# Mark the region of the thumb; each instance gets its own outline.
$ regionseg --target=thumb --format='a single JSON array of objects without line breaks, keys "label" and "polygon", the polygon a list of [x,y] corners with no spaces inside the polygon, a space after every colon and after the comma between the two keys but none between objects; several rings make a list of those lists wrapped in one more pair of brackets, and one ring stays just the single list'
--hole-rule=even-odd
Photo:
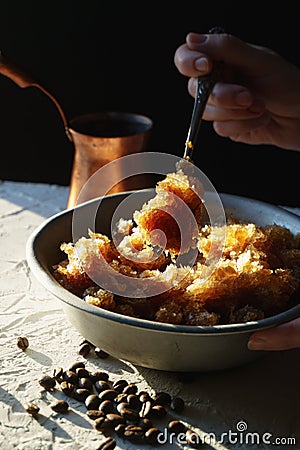
[{"label": "thumb", "polygon": [[249,350],[286,350],[300,347],[300,318],[296,319],[291,321],[283,324],[276,327],[264,330],[253,333],[249,340],[248,345]]}]

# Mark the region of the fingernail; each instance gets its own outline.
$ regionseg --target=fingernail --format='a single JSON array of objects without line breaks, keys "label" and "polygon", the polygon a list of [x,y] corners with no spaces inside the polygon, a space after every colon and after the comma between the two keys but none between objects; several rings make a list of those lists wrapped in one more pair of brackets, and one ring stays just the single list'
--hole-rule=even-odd
[{"label": "fingernail", "polygon": [[[247,91],[245,90],[241,90],[243,91],[238,92],[236,96],[236,103],[241,106],[250,106],[252,102],[252,98],[251,94]],[[250,108],[249,109],[250,111]]]},{"label": "fingernail", "polygon": [[200,72],[204,72],[206,73],[208,71],[209,67],[207,58],[202,57],[196,60],[195,59],[194,65],[195,69]]},{"label": "fingernail", "polygon": [[188,37],[191,43],[192,42],[196,44],[199,44],[205,42],[207,39],[207,35],[204,34],[190,33]]},{"label": "fingernail", "polygon": [[250,338],[248,342],[248,349],[253,350],[260,350],[265,348],[265,344],[268,342],[264,339],[260,338]]}]

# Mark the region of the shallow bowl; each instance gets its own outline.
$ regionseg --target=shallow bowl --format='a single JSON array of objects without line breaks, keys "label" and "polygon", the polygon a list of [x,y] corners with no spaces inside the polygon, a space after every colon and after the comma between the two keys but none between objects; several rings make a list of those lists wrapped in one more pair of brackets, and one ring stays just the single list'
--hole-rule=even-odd
[{"label": "shallow bowl", "polygon": [[[153,195],[153,190],[147,189],[139,191],[115,194],[102,198],[99,209],[99,199],[92,200],[72,209],[66,210],[51,217],[42,223],[32,234],[28,240],[26,249],[27,259],[30,269],[42,285],[59,299],[69,320],[84,338],[116,358],[128,361],[136,365],[165,371],[205,371],[225,369],[248,363],[261,356],[264,352],[250,351],[247,347],[248,338],[255,331],[275,326],[300,316],[300,304],[282,313],[256,322],[249,322],[242,324],[219,325],[212,327],[190,326],[166,324],[134,318],[105,310],[88,304],[61,286],[52,275],[52,267],[67,256],[60,250],[60,243],[72,241],[74,236],[72,225],[74,213],[84,217],[92,217],[95,222],[95,231],[110,235],[111,220],[118,205],[130,194],[130,203],[126,205],[129,218],[134,210],[140,208],[143,203]],[[295,234],[300,232],[300,218],[282,208],[256,200],[227,194],[219,194],[227,215],[232,214],[242,220],[248,220],[262,226],[275,223],[288,228]],[[87,235],[87,227],[84,223],[81,230],[76,229],[78,234]]]}]

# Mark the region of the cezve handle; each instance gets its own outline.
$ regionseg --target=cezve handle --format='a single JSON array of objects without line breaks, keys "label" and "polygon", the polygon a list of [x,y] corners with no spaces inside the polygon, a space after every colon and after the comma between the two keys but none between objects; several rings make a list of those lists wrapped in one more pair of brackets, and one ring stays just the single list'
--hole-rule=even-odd
[{"label": "cezve handle", "polygon": [[0,74],[4,75],[16,83],[19,87],[24,88],[31,87],[35,87],[42,91],[46,95],[48,96],[55,105],[58,110],[61,117],[63,121],[66,133],[69,139],[72,141],[72,137],[69,131],[68,124],[66,117],[60,105],[54,96],[38,83],[33,79],[33,77],[8,58],[0,51]]}]

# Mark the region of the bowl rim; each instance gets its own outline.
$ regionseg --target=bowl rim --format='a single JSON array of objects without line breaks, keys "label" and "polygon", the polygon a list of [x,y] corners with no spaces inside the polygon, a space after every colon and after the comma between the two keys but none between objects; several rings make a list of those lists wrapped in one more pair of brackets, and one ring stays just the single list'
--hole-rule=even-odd
[{"label": "bowl rim", "polygon": [[[121,323],[128,326],[149,329],[153,331],[194,335],[207,335],[230,334],[260,330],[276,326],[294,319],[300,316],[300,304],[280,313],[258,321],[252,321],[244,323],[224,324],[209,326],[185,325],[178,325],[160,322],[123,315],[115,312],[106,310],[87,303],[82,299],[69,291],[61,285],[59,283],[50,272],[50,268],[46,271],[41,261],[38,258],[35,251],[38,239],[50,223],[54,222],[64,216],[72,215],[75,208],[83,208],[85,205],[100,201],[98,197],[69,209],[66,209],[55,214],[44,220],[31,234],[27,240],[26,245],[26,257],[29,268],[40,283],[51,293],[61,301],[69,306],[73,307],[111,321]],[[247,201],[263,207],[268,207],[299,221],[300,227],[300,217],[293,213],[279,206],[267,203],[263,201],[232,194],[220,193],[220,198],[248,200]],[[148,191],[153,190],[153,188],[136,191],[130,191],[112,194],[105,197],[125,196],[135,192]]]}]

